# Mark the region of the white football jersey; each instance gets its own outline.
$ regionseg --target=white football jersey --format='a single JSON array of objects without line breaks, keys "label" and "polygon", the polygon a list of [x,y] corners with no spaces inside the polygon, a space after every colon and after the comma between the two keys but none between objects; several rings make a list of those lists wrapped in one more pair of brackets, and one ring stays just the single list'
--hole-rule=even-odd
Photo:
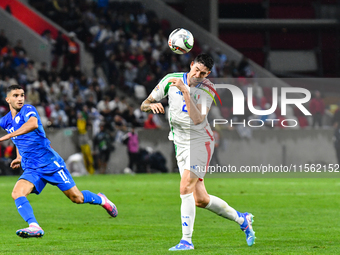
[{"label": "white football jersey", "polygon": [[216,89],[210,81],[206,79],[196,87],[189,87],[187,81],[187,73],[173,73],[167,75],[160,81],[151,94],[154,99],[158,101],[168,96],[169,108],[168,116],[170,127],[169,140],[173,140],[176,146],[188,146],[191,144],[210,141],[213,141],[213,133],[207,120],[207,115],[202,123],[195,125],[191,118],[189,116],[184,98],[182,93],[176,86],[170,86],[172,83],[167,81],[172,78],[179,78],[183,81],[190,93],[191,98],[195,104],[202,104],[202,98],[206,97],[206,107],[210,108],[215,94],[210,88]]}]

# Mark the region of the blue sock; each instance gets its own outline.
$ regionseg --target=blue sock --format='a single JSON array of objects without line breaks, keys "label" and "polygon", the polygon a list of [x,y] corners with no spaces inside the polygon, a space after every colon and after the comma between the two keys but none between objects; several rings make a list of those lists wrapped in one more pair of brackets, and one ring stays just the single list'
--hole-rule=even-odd
[{"label": "blue sock", "polygon": [[101,197],[96,194],[93,193],[87,190],[83,190],[85,191],[82,191],[82,193],[84,197],[84,202],[82,203],[86,203],[95,204],[101,205],[102,201]]},{"label": "blue sock", "polygon": [[19,213],[24,220],[29,224],[34,223],[38,223],[33,213],[33,210],[29,202],[25,196],[24,196],[17,198],[15,201],[15,203]]}]

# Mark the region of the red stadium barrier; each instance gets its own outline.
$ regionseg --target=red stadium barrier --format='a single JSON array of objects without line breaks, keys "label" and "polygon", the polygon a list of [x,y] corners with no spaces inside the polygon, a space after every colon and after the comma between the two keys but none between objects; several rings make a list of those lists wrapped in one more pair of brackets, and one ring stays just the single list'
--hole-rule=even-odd
[{"label": "red stadium barrier", "polygon": [[34,31],[41,35],[46,29],[50,30],[53,38],[57,36],[58,31],[54,26],[38,15],[25,5],[22,3],[16,0],[1,0],[0,3],[0,7],[4,9],[7,7],[9,7],[13,16],[19,20]]}]

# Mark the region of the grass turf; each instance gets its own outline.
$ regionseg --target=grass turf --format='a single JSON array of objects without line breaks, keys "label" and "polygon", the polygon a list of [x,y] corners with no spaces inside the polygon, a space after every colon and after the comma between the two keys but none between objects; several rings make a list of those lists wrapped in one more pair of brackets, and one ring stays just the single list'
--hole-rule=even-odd
[{"label": "grass turf", "polygon": [[[15,235],[16,230],[27,226],[18,213],[10,194],[17,177],[0,177],[0,184],[0,222],[1,226],[0,239],[0,254],[151,254],[172,254],[167,250],[181,239],[179,180],[179,174],[164,174],[162,175],[115,175],[78,177],[74,178],[79,189],[105,193],[118,206],[119,214],[117,218],[111,218],[101,206],[72,204],[56,187],[48,185],[39,196],[33,194],[28,197],[37,219],[45,232],[44,238],[22,239]],[[339,210],[339,191],[340,179],[248,179],[206,178],[206,186],[209,193],[223,198],[233,207],[241,212],[248,211],[255,215],[254,229],[257,237],[254,247],[247,246],[244,234],[235,223],[224,219],[206,210],[198,208],[193,239],[195,250],[187,253],[195,254],[338,254],[340,250],[340,228],[338,224]]]}]

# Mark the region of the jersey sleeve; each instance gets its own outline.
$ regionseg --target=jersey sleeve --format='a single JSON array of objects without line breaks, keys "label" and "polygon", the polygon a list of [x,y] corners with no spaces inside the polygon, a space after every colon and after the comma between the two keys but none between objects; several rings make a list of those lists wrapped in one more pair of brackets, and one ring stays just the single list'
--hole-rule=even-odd
[{"label": "jersey sleeve", "polygon": [[207,79],[203,81],[203,86],[201,87],[200,96],[197,102],[197,104],[198,104],[202,105],[203,103],[204,97],[206,101],[206,105],[210,110],[213,100],[214,102],[215,92],[216,90],[214,84],[212,83]]},{"label": "jersey sleeve", "polygon": [[170,87],[171,82],[170,84],[168,81],[171,77],[172,76],[168,75],[161,80],[151,93],[151,96],[157,101],[159,101],[164,98],[168,95],[168,91]]},{"label": "jersey sleeve", "polygon": [[35,107],[33,106],[26,106],[23,113],[24,121],[26,122],[28,121],[30,117],[34,117],[38,118],[38,116],[39,116],[37,111]]}]

